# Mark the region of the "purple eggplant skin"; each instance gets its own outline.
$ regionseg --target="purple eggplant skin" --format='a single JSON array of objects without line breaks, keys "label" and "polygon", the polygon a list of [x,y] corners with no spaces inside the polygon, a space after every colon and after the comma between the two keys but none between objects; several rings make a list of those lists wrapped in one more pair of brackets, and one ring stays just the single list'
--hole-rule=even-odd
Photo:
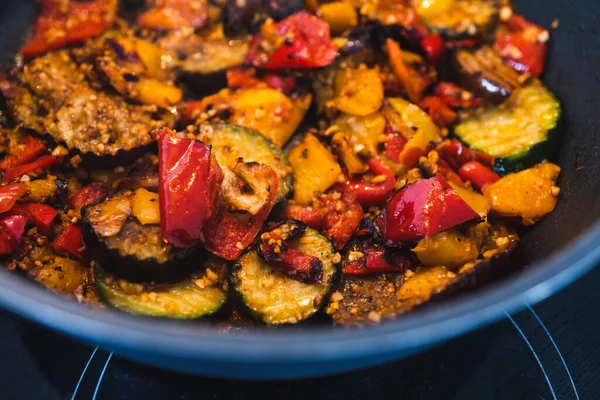
[{"label": "purple eggplant skin", "polygon": [[[185,278],[203,265],[201,261],[205,255],[200,245],[187,249],[170,249],[167,260],[159,261],[155,258],[150,257],[141,259],[132,254],[127,254],[117,247],[108,245],[107,239],[99,236],[93,228],[89,220],[89,212],[93,206],[104,201],[108,197],[104,197],[82,209],[82,220],[83,224],[82,237],[87,250],[92,259],[96,262],[106,271],[122,279],[133,282],[174,283]],[[160,234],[160,227],[156,225],[143,225],[134,217],[130,216],[126,222],[143,240],[144,234],[149,235]],[[119,241],[119,245],[125,242]]]},{"label": "purple eggplant skin", "polygon": [[485,46],[475,51],[471,51],[464,49],[459,49],[452,55],[452,66],[454,71],[458,78],[459,82],[463,87],[492,104],[497,105],[501,104],[507,100],[515,89],[521,86],[522,82],[519,74],[509,66],[505,64],[499,54],[489,46]]},{"label": "purple eggplant skin", "polygon": [[280,21],[288,16],[304,9],[304,0],[248,0],[244,1],[234,0],[227,0],[225,7],[224,20],[224,25],[225,33],[232,36],[246,34],[254,34],[258,32],[264,21],[270,18],[276,21]]}]

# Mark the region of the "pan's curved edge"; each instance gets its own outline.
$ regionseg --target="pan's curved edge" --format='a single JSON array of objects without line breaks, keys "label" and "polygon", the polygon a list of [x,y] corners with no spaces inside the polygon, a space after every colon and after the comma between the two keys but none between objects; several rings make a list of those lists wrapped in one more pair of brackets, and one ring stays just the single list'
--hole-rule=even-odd
[{"label": "pan's curved edge", "polygon": [[205,326],[137,318],[111,310],[92,310],[42,290],[34,284],[5,270],[0,270],[0,305],[17,314],[82,341],[109,349],[128,358],[154,365],[182,371],[224,377],[266,379],[314,376],[354,369],[405,356],[502,318],[505,312],[511,313],[524,308],[526,302],[533,304],[546,298],[589,271],[600,258],[600,221],[569,244],[564,251],[541,262],[521,275],[481,290],[475,303],[472,296],[461,298],[366,329],[347,329],[313,328],[301,333],[284,331],[265,331],[240,334],[224,334]]}]

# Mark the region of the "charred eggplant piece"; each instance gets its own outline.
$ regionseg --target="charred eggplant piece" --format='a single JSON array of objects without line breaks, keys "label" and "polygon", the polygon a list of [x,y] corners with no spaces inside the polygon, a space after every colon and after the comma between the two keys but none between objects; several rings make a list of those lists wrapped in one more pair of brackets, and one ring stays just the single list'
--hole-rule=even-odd
[{"label": "charred eggplant piece", "polygon": [[317,258],[322,262],[322,278],[320,283],[305,283],[289,277],[278,271],[271,266],[254,250],[246,252],[237,260],[230,276],[230,280],[233,288],[250,314],[268,324],[294,324],[306,319],[316,313],[322,306],[336,279],[338,272],[337,264],[339,261],[334,248],[330,241],[313,229],[308,229],[288,247],[292,249]]},{"label": "charred eggplant piece", "polygon": [[93,259],[98,262],[103,269],[121,278],[134,282],[174,282],[187,276],[195,269],[199,267],[200,250],[196,247],[188,249],[179,249],[164,243],[161,236],[160,224],[149,224],[143,225],[134,215],[134,194],[131,190],[107,197],[102,198],[82,209],[82,219],[84,224],[83,237],[85,245]]},{"label": "charred eggplant piece", "polygon": [[524,81],[524,76],[519,75],[515,70],[506,64],[495,50],[488,46],[484,46],[473,52],[463,49],[457,50],[454,56],[453,62],[455,70],[458,75],[461,85],[471,91],[475,94],[494,104],[500,104],[509,98],[513,91],[520,87]]},{"label": "charred eggplant piece", "polygon": [[100,296],[111,306],[119,310],[133,314],[176,319],[194,319],[209,315],[218,311],[227,299],[227,292],[225,284],[226,269],[221,261],[211,258],[205,262],[206,271],[194,275],[182,281],[173,284],[133,283],[119,279],[112,275],[108,274],[100,268],[95,268],[95,277]]},{"label": "charred eggplant piece", "polygon": [[361,326],[379,322],[384,319],[392,319],[421,306],[479,288],[504,277],[522,267],[519,240],[502,229],[493,231],[488,241],[491,244],[484,244],[484,258],[466,264],[457,271],[452,271],[443,266],[421,267],[407,274],[386,274],[369,277],[344,276],[340,290],[342,299],[329,305],[334,323],[346,326]]},{"label": "charred eggplant piece", "polygon": [[11,115],[15,122],[40,134],[50,135],[55,142],[63,144],[69,149],[81,156],[81,161],[87,165],[100,164],[104,167],[110,164],[119,164],[136,159],[145,153],[153,143],[147,133],[152,129],[164,126],[174,126],[177,121],[177,115],[170,112],[158,112],[155,106],[132,105],[126,102],[122,97],[92,88],[87,81],[85,75],[71,59],[67,52],[61,51],[38,58],[20,69],[13,69],[0,79],[0,90],[6,99]]},{"label": "charred eggplant piece", "polygon": [[119,189],[131,189],[144,188],[158,193],[159,184],[158,179],[158,157],[154,154],[148,153],[136,161],[126,175],[119,184]]},{"label": "charred eggplant piece", "polygon": [[253,34],[258,32],[264,21],[270,18],[275,21],[279,21],[290,15],[302,10],[304,7],[304,0],[248,0],[244,1],[232,0],[227,0],[225,6],[224,25],[225,31],[228,35]]},{"label": "charred eggplant piece", "polygon": [[248,50],[248,41],[244,38],[229,39],[220,34],[216,33],[206,35],[192,34],[185,32],[175,31],[162,38],[157,42],[157,46],[164,50],[177,54],[176,70],[181,80],[200,93],[212,93],[227,85],[226,76],[227,69],[240,65],[245,61]]}]

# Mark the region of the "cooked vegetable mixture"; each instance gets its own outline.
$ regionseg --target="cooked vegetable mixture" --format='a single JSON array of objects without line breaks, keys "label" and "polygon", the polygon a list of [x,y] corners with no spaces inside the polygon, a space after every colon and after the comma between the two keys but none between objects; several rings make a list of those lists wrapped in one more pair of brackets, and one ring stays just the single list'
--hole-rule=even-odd
[{"label": "cooked vegetable mixture", "polygon": [[15,64],[0,74],[0,94],[3,110],[0,131],[0,255],[6,268],[26,275],[48,289],[94,307],[108,306],[133,314],[167,318],[194,319],[211,315],[230,324],[297,324],[318,314],[344,326],[369,324],[396,317],[423,304],[499,278],[521,267],[518,230],[544,218],[557,206],[559,167],[549,161],[556,147],[561,110],[558,100],[541,81],[549,32],[517,14],[508,0],[237,1],[153,0],[141,7],[138,2],[111,0],[39,0],[39,17]]}]

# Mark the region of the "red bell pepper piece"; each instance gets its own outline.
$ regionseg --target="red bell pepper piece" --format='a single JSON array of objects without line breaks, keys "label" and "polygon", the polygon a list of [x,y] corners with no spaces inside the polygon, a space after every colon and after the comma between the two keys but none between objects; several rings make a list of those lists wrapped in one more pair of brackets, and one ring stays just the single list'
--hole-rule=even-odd
[{"label": "red bell pepper piece", "polygon": [[188,124],[194,123],[195,119],[204,109],[206,105],[204,101],[200,100],[190,102],[184,111],[183,116],[183,123]]},{"label": "red bell pepper piece", "polygon": [[9,153],[0,164],[0,170],[6,170],[33,161],[44,153],[46,149],[45,144],[40,140],[30,135],[27,135],[22,138],[21,142],[15,148],[11,148]]},{"label": "red bell pepper piece", "polygon": [[22,236],[24,232],[26,223],[26,217],[15,215],[0,220],[0,255],[7,255],[12,253],[17,249],[20,244]]},{"label": "red bell pepper piece", "polygon": [[352,261],[345,264],[342,269],[342,273],[350,275],[365,275],[378,274],[388,272],[400,272],[406,268],[411,267],[415,264],[398,249],[389,248],[377,243],[372,243],[372,239],[368,239],[361,242],[361,248],[363,256],[357,258]]},{"label": "red bell pepper piece", "polygon": [[464,187],[464,183],[460,176],[446,163],[444,159],[439,159],[437,162],[438,168],[438,172],[448,181],[459,185]]},{"label": "red bell pepper piece", "polygon": [[483,105],[483,99],[475,97],[472,93],[451,82],[439,82],[435,88],[435,95],[439,97],[442,102],[449,107],[467,109],[475,108]]},{"label": "red bell pepper piece", "polygon": [[323,266],[321,260],[314,256],[303,253],[300,251],[292,249],[284,249],[277,256],[277,260],[273,261],[268,261],[268,264],[291,278],[306,283],[321,283],[322,281]]},{"label": "red bell pepper piece", "polygon": [[464,164],[470,161],[478,161],[487,166],[493,166],[495,162],[495,157],[480,151],[470,149],[462,144],[461,142],[456,139],[451,139],[450,143],[446,146],[442,147],[439,152],[443,159],[456,171]]},{"label": "red bell pepper piece", "polygon": [[310,207],[292,204],[285,209],[284,214],[286,217],[296,219],[303,222],[310,227],[321,231],[334,245],[338,250],[343,248],[351,238],[358,227],[360,222],[364,215],[363,209],[352,194],[345,195],[341,198],[336,198],[333,194],[322,195],[317,204],[313,203]]},{"label": "red bell pepper piece", "polygon": [[210,218],[219,184],[223,178],[222,170],[214,158],[209,147],[199,141],[178,137],[175,132],[167,128],[163,128],[153,133],[158,142],[159,168],[159,197],[161,228],[163,240],[177,247],[191,247],[196,245],[204,223]]},{"label": "red bell pepper piece", "polygon": [[49,167],[53,165],[58,161],[58,157],[53,156],[45,155],[30,163],[22,165],[7,169],[3,177],[3,182],[11,181],[22,176],[27,173]]},{"label": "red bell pepper piece", "polygon": [[37,20],[34,30],[34,35],[19,52],[26,58],[30,58],[41,55],[49,51],[63,47],[70,44],[77,44],[85,42],[89,38],[99,35],[110,27],[116,15],[117,2],[113,0],[97,0],[90,2],[78,2],[67,0],[42,0],[40,6],[40,15]]},{"label": "red bell pepper piece", "polygon": [[[263,29],[251,42],[248,54],[248,59],[253,66],[267,69],[308,68],[315,68],[327,66],[333,62],[337,56],[336,46],[331,42],[329,24],[303,10],[286,18],[278,23],[267,32]],[[264,46],[266,42],[269,46]]]},{"label": "red bell pepper piece", "polygon": [[263,77],[264,82],[271,88],[275,89],[279,89],[285,93],[291,93],[294,89],[296,85],[296,81],[294,76],[290,75],[286,76],[276,73],[272,72],[267,72]]},{"label": "red bell pepper piece", "polygon": [[401,153],[405,146],[407,142],[406,138],[398,132],[394,131],[390,125],[386,124],[384,133],[388,138],[385,144],[385,151],[388,157],[394,161],[399,162]]},{"label": "red bell pepper piece", "polygon": [[346,177],[345,182],[335,185],[335,190],[338,190],[345,194],[352,194],[362,206],[366,207],[379,205],[384,203],[389,197],[393,191],[396,179],[394,173],[380,161],[374,158],[370,158],[367,162],[370,172],[376,176],[383,175],[386,179],[381,183],[366,182],[361,179]]},{"label": "red bell pepper piece", "polygon": [[301,221],[309,227],[318,230],[322,228],[323,223],[324,213],[321,208],[316,208],[312,206],[307,206],[295,204],[289,204],[286,208],[283,213],[285,217]]},{"label": "red bell pepper piece", "polygon": [[251,88],[257,86],[261,81],[255,77],[255,69],[250,69],[238,67],[228,69],[226,72],[227,86],[230,89]]},{"label": "red bell pepper piece", "polygon": [[108,194],[108,190],[105,186],[98,182],[94,182],[79,189],[73,193],[68,200],[67,204],[68,208],[73,209],[79,211],[84,207],[105,196]]},{"label": "red bell pepper piece", "polygon": [[430,64],[434,66],[438,66],[444,59],[446,52],[445,42],[440,34],[436,33],[425,37],[421,40],[421,46],[425,54],[427,60]]},{"label": "red bell pepper piece", "polygon": [[10,211],[11,214],[16,215],[21,215],[26,217],[28,223],[35,225],[43,234],[48,235],[51,233],[52,224],[58,213],[58,211],[49,205],[38,203],[25,203],[23,204],[15,204]]},{"label": "red bell pepper piece", "polygon": [[383,235],[386,244],[395,245],[401,242],[413,242],[463,223],[479,219],[479,215],[457,194],[440,174],[428,179],[421,179],[406,186],[396,193],[387,204],[377,221],[378,226]]},{"label": "red bell pepper piece", "polygon": [[16,201],[25,195],[28,191],[26,185],[23,183],[19,183],[15,184],[12,184],[0,187],[0,214],[8,211],[15,205]]},{"label": "red bell pepper piece", "polygon": [[208,22],[208,2],[205,0],[156,0],[153,8],[139,15],[137,21],[140,26],[151,29],[162,30],[170,30],[179,29],[183,27],[202,28]]},{"label": "red bell pepper piece", "polygon": [[506,23],[509,29],[508,33],[498,35],[496,39],[496,44],[500,53],[507,63],[520,73],[530,72],[533,76],[538,76],[543,72],[547,46],[546,42],[549,35],[547,30],[525,19],[521,16],[514,14]]},{"label": "red bell pepper piece", "polygon": [[[227,70],[226,74],[227,80],[227,87],[231,89],[248,88],[256,87],[261,84],[261,80],[255,76],[255,70],[253,69],[235,67]],[[268,72],[262,77],[262,81],[269,87],[275,89],[279,89],[286,93],[291,93],[297,84],[293,75],[286,76],[273,72]]]},{"label": "red bell pepper piece", "polygon": [[484,165],[477,161],[471,161],[466,163],[462,166],[458,172],[461,178],[466,181],[470,181],[475,187],[481,190],[484,187],[499,180],[500,176],[490,168]]},{"label": "red bell pepper piece", "polygon": [[242,212],[235,210],[230,210],[230,205],[220,197],[219,197],[215,211],[210,219],[205,223],[203,231],[204,243],[207,250],[220,257],[229,260],[234,260],[238,258],[248,245],[250,245],[263,226],[273,207],[278,189],[278,180],[277,175],[273,169],[263,164],[260,180],[269,188],[268,196],[262,208],[254,215],[247,212]]},{"label": "red bell pepper piece", "polygon": [[[323,270],[323,262],[314,256],[306,254],[298,250],[290,249],[289,245],[291,241],[300,237],[306,231],[306,227],[293,220],[285,220],[280,224],[274,224],[272,230],[262,233],[258,242],[258,254],[271,266],[293,279],[306,283],[318,283],[322,282]],[[286,226],[287,230],[283,231],[277,228],[284,225]]]},{"label": "red bell pepper piece", "polygon": [[70,225],[63,227],[53,242],[53,249],[57,254],[71,256],[79,260],[85,259],[85,246],[82,239],[81,226],[78,224],[70,224]]},{"label": "red bell pepper piece", "polygon": [[419,102],[419,106],[425,111],[426,111],[431,118],[438,127],[443,128],[447,128],[457,119],[458,115],[450,108],[445,104],[442,101],[439,97],[435,96],[427,96]]}]

